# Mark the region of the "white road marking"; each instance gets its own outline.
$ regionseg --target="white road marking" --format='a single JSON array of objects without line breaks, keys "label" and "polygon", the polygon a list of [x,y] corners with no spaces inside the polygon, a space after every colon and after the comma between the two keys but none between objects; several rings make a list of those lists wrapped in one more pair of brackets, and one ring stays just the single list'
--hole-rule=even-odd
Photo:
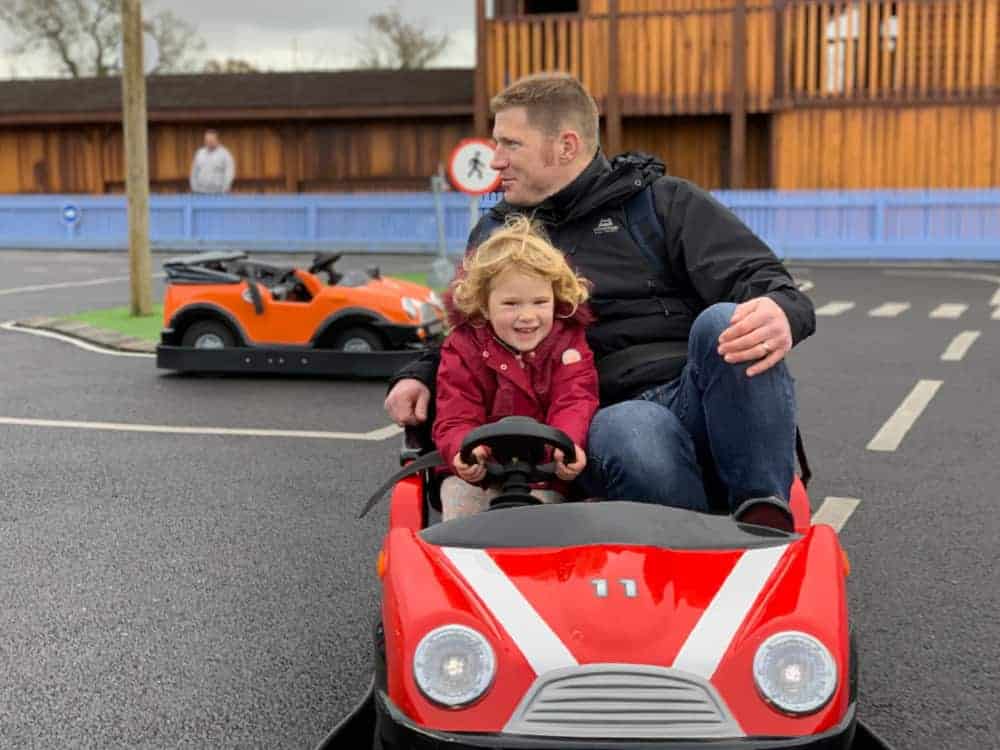
[{"label": "white road marking", "polygon": [[888,302],[868,312],[868,317],[894,318],[911,307],[910,302]]},{"label": "white road marking", "polygon": [[937,380],[919,380],[911,391],[892,415],[877,433],[867,446],[867,450],[891,452],[896,450],[906,434],[932,399],[944,381]]},{"label": "white road marking", "polygon": [[855,307],[855,303],[848,301],[833,301],[815,310],[815,314],[819,316],[837,316]]},{"label": "white road marking", "polygon": [[992,306],[1000,306],[1000,288],[999,286],[991,299],[989,304]]},{"label": "white road marking", "polygon": [[855,498],[828,496],[813,516],[812,521],[813,525],[820,524],[826,524],[832,527],[839,533],[858,506],[861,501]]},{"label": "white road marking", "polygon": [[961,317],[969,307],[967,304],[949,303],[944,303],[932,310],[928,317],[935,319],[957,319]]},{"label": "white road marking", "polygon": [[961,361],[971,346],[982,333],[979,331],[965,331],[955,336],[941,356],[941,361]]},{"label": "white road marking", "polygon": [[99,346],[67,335],[52,331],[21,327],[13,321],[0,324],[0,329],[54,339],[73,345],[90,352],[122,357],[145,358],[152,358],[156,356],[152,353],[119,351]]},{"label": "white road marking", "polygon": [[797,283],[798,290],[804,293],[813,290],[815,286],[814,282],[810,280],[805,280]]},{"label": "white road marking", "polygon": [[35,419],[11,417],[0,417],[0,425],[127,432],[213,436],[280,437],[304,439],[382,441],[401,433],[403,428],[393,425],[362,433],[354,432],[336,432],[245,428],[195,427],[133,424],[127,423]]},{"label": "white road marking", "polygon": [[996,307],[991,315],[991,319],[996,320],[1000,320],[1000,306]]},{"label": "white road marking", "polygon": [[[130,281],[130,276],[119,276],[115,277],[109,277],[80,281],[74,281],[40,285],[34,285],[14,288],[0,289],[0,296],[56,289],[91,286],[126,281]],[[162,278],[166,275],[163,273],[152,274],[152,278]]]}]

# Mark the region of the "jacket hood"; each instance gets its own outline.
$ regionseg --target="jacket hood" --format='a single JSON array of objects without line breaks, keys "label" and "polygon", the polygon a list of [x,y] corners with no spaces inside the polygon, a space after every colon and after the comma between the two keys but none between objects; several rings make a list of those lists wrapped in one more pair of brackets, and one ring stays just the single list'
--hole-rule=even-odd
[{"label": "jacket hood", "polygon": [[665,164],[653,156],[639,152],[629,152],[618,155],[609,161],[600,149],[591,162],[578,177],[566,186],[536,206],[514,206],[503,200],[491,210],[495,218],[502,220],[509,213],[523,213],[546,224],[557,225],[586,214],[600,207],[619,205],[636,193],[666,174]]}]

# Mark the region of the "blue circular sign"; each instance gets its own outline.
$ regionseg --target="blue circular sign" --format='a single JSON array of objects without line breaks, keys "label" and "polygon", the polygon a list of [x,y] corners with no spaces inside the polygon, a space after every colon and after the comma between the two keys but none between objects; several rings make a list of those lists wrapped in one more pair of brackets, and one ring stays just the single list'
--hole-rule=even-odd
[{"label": "blue circular sign", "polygon": [[77,223],[79,221],[81,212],[77,206],[71,204],[67,204],[62,209],[62,219],[65,224],[70,225]]}]

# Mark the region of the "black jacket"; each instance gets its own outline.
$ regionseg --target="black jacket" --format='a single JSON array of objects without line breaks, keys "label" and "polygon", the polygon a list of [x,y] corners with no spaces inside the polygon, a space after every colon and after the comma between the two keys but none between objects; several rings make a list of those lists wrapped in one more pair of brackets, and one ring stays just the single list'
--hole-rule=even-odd
[{"label": "black jacket", "polygon": [[[600,367],[602,358],[631,346],[660,342],[686,342],[694,317],[709,305],[724,301],[739,303],[768,294],[788,315],[794,344],[809,336],[816,329],[812,302],[796,288],[789,273],[766,244],[751,232],[738,218],[705,191],[684,180],[666,175],[663,163],[643,154],[623,154],[610,162],[599,152],[588,167],[569,185],[531,210],[502,203],[491,209],[493,221],[481,221],[470,235],[469,248],[477,246],[491,228],[509,212],[527,213],[543,223],[553,244],[562,250],[576,270],[593,283],[591,305],[597,319],[586,335]],[[655,209],[665,233],[665,247],[661,248],[664,273],[659,273],[643,255],[628,229],[623,202],[652,184]],[[628,398],[678,375],[677,364],[655,355],[617,375],[613,387],[607,387],[602,377],[602,401],[605,405]],[[393,382],[412,376],[434,389],[438,352],[432,350],[394,375]]]}]

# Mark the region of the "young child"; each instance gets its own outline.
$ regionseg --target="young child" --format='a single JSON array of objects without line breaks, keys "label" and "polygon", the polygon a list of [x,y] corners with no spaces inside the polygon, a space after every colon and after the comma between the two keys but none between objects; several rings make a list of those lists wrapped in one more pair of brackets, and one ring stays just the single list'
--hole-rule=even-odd
[{"label": "young child", "polygon": [[[582,306],[588,296],[587,284],[572,271],[561,253],[525,217],[515,217],[465,258],[462,272],[450,287],[450,321],[453,327],[443,344],[436,386],[436,419],[433,426],[433,439],[453,473],[441,485],[443,520],[469,515],[487,508],[498,489],[475,486],[485,478],[486,446],[475,449],[476,463],[465,464],[458,455],[462,441],[472,429],[508,416],[528,416],[565,432],[575,443],[576,459],[567,465],[561,451],[554,451],[557,478],[568,482],[577,477],[586,465],[585,445],[589,425],[598,405],[598,379],[593,357],[583,334],[588,315]],[[532,491],[543,503],[562,500],[551,488]]]}]

